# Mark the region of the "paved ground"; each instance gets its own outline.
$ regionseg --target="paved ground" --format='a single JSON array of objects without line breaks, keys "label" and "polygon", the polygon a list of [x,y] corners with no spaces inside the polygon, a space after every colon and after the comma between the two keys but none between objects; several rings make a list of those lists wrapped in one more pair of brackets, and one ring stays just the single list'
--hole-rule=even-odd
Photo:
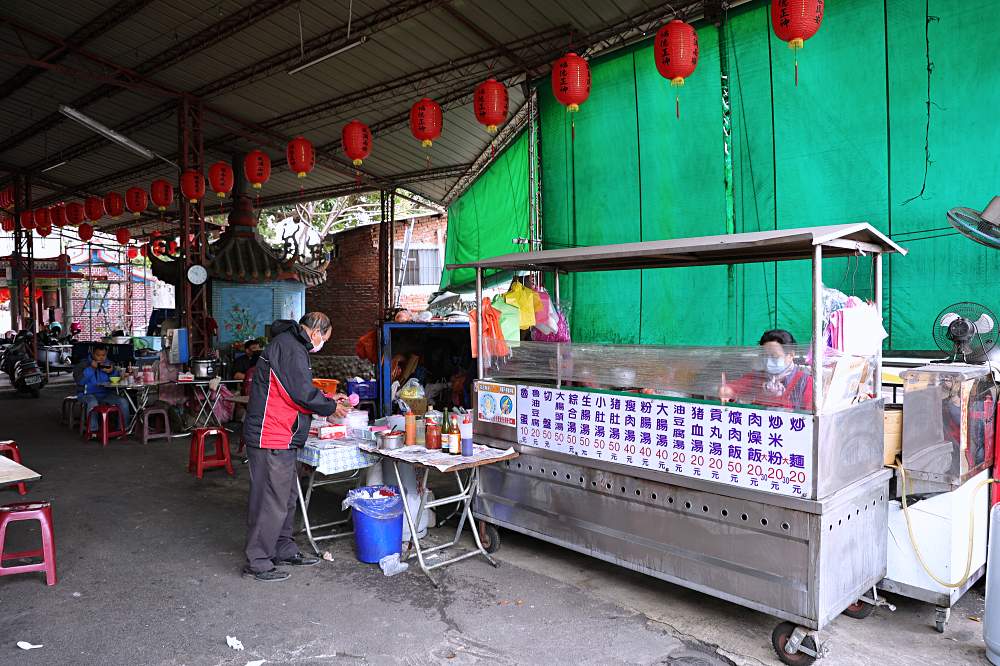
[{"label": "paved ground", "polygon": [[[37,575],[0,578],[0,664],[240,664],[265,658],[267,664],[316,664],[358,662],[381,664],[671,664],[693,666],[776,663],[768,642],[774,619],[507,532],[496,570],[480,560],[466,561],[439,573],[443,588],[436,592],[414,570],[391,579],[353,559],[349,542],[339,541],[331,548],[336,561],[296,572],[286,583],[262,584],[240,578],[247,476],[242,466],[234,480],[216,471],[200,482],[186,473],[187,439],[143,446],[119,441],[102,450],[93,443],[85,444],[56,423],[62,390],[52,386],[40,400],[16,399],[0,385],[0,437],[18,440],[27,464],[43,474],[28,495],[54,501],[60,582],[48,589]],[[895,615],[882,610],[865,622],[839,618],[827,632],[834,645],[826,664],[984,664],[980,624],[968,618],[982,615],[982,595],[975,589],[962,601],[945,636],[933,632],[931,607],[903,602]],[[15,550],[38,536],[12,527]],[[238,653],[226,647],[226,635],[239,637],[247,651]],[[45,647],[24,653],[14,645],[22,639]],[[16,492],[3,490],[0,502],[18,501]]]}]

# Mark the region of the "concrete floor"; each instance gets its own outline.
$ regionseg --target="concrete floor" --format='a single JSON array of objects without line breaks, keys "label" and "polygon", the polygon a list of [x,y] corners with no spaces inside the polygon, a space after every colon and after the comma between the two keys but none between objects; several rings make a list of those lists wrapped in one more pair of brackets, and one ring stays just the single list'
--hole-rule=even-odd
[{"label": "concrete floor", "polygon": [[[48,387],[39,401],[17,397],[0,385],[0,437],[18,440],[26,463],[44,477],[29,487],[29,499],[51,499],[54,507],[60,583],[49,589],[37,574],[0,578],[0,664],[240,664],[262,659],[268,664],[316,664],[358,662],[381,664],[670,664],[694,666],[725,664],[777,664],[769,644],[775,619],[518,535],[505,532],[498,570],[475,558],[437,572],[442,588],[436,592],[416,569],[391,579],[354,559],[348,539],[329,543],[335,561],[298,571],[285,583],[263,584],[240,577],[248,474],[240,465],[235,479],[215,470],[200,482],[186,473],[187,439],[155,443],[114,442],[106,449],[82,441],[57,423],[65,385]],[[974,588],[954,611],[946,634],[933,631],[933,607],[900,599],[896,614],[883,609],[864,622],[841,617],[824,632],[832,646],[824,664],[985,664],[981,628],[982,592]],[[11,527],[9,550],[25,546],[38,535]],[[237,653],[226,646],[226,635],[240,639],[247,649]],[[26,653],[15,646],[21,640],[45,646]],[[0,502],[19,501],[16,491],[2,490]],[[431,535],[443,539],[447,528]]]}]

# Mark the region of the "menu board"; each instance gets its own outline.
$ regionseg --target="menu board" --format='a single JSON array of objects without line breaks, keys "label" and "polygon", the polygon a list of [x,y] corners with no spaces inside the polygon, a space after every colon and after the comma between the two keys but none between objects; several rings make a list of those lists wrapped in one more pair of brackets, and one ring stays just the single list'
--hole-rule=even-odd
[{"label": "menu board", "polygon": [[520,444],[637,467],[704,479],[728,485],[811,499],[813,422],[812,415],[772,410],[652,398],[634,394],[612,394],[518,385],[517,391],[517,435]]}]

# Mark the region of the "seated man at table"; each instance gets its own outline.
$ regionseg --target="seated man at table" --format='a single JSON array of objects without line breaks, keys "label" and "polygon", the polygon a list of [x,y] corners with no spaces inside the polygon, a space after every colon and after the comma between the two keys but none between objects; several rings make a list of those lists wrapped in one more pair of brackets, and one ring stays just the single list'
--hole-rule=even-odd
[{"label": "seated man at table", "polygon": [[245,379],[249,370],[255,366],[260,355],[261,351],[261,344],[259,340],[255,339],[249,339],[244,344],[244,354],[235,359],[233,366],[234,371],[233,378],[237,380],[241,380]]},{"label": "seated man at table", "polygon": [[746,374],[732,382],[728,382],[723,374],[718,396],[722,402],[734,402],[786,409],[811,409],[813,397],[813,380],[808,368],[803,368],[795,363],[795,356],[791,348],[797,342],[790,332],[780,329],[765,331],[760,340],[762,369]]},{"label": "seated man at table", "polygon": [[[108,347],[103,344],[98,344],[93,347],[91,355],[79,363],[74,370],[73,376],[78,389],[78,397],[84,406],[85,414],[90,414],[91,410],[99,404],[116,405],[121,409],[125,422],[123,426],[129,422],[129,404],[126,398],[105,386],[110,380],[110,376],[117,376],[118,372],[113,372],[112,364],[108,360]],[[97,414],[91,416],[90,426],[92,430],[96,430],[98,422]]]}]

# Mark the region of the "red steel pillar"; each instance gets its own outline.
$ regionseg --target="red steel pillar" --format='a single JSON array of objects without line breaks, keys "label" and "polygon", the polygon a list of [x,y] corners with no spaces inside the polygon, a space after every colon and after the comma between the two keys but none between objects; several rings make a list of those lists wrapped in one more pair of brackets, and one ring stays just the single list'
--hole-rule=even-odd
[{"label": "red steel pillar", "polygon": [[[203,199],[193,204],[181,195],[179,201],[182,252],[184,264],[178,287],[184,325],[188,330],[190,350],[193,356],[206,356],[211,349],[211,334],[209,324],[208,281],[195,285],[188,279],[188,271],[193,266],[205,266],[207,242]],[[191,169],[204,174],[204,152],[202,128],[202,104],[185,97],[179,103],[178,118],[180,165],[182,171]]]},{"label": "red steel pillar", "polygon": [[[20,215],[22,211],[30,211],[32,204],[30,175],[18,175],[15,180],[14,239],[14,246],[12,254],[12,276],[15,286],[11,295],[12,326],[16,329],[29,328],[33,332],[37,331],[37,307],[34,299],[35,289],[33,251],[33,233],[29,230],[21,228]],[[31,354],[35,356],[36,341],[34,335],[30,339]],[[24,302],[24,291],[27,287],[27,303]]]}]

